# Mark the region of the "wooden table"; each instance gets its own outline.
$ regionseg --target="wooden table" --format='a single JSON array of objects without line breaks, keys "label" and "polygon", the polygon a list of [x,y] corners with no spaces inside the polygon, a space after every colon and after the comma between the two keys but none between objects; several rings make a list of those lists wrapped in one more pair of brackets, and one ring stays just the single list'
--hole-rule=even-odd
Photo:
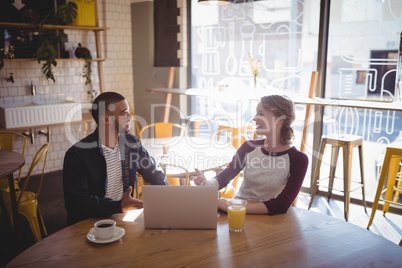
[{"label": "wooden table", "polygon": [[[289,98],[296,104],[306,104],[308,107],[312,105],[319,106],[345,107],[354,108],[371,109],[375,110],[402,111],[402,102],[371,101],[369,100],[350,100],[334,99],[302,96],[298,95],[290,95],[285,91],[284,91],[273,88],[268,90],[252,90],[234,89],[230,91],[231,96],[235,96],[239,100],[259,101],[261,97],[270,94],[288,95]],[[190,96],[199,96],[215,98],[221,98],[221,92],[217,89],[205,89],[191,88],[186,90],[182,89],[174,89],[175,94],[184,94]],[[301,149],[305,145],[307,137],[308,120],[305,120],[305,125],[304,123]],[[172,92],[172,89],[160,88],[156,88],[152,89],[148,89],[149,92],[154,93],[167,93]],[[305,116],[309,119],[310,112]]]},{"label": "wooden table", "polygon": [[[191,175],[195,174],[195,168],[198,168],[202,172],[218,170],[229,163],[232,159],[236,151],[231,145],[225,143],[207,139],[183,136],[181,137],[166,138],[144,139],[141,140],[144,147],[152,157],[154,157],[156,161],[161,162],[165,161],[167,163],[181,166],[187,169]],[[167,145],[169,148],[168,158],[162,158],[163,154],[163,144]],[[183,173],[179,174],[168,174],[173,176],[177,175],[178,177],[183,175]]]},{"label": "wooden table", "polygon": [[12,240],[17,244],[17,229],[18,221],[17,223],[18,215],[18,211],[15,192],[14,183],[13,172],[19,169],[23,166],[25,162],[25,158],[22,154],[12,151],[0,150],[0,177],[8,177],[12,209],[10,213],[12,213],[12,221],[15,225],[12,225],[10,216],[5,205],[5,202],[2,195],[0,190],[0,205],[4,215],[6,222],[12,233]]},{"label": "wooden table", "polygon": [[77,223],[54,234],[33,245],[10,262],[7,267],[25,266],[34,267],[58,267],[62,266],[75,267],[237,267],[402,267],[402,248],[395,244],[367,230],[329,216],[298,208],[291,207],[287,213],[273,216],[261,215],[246,215],[245,231],[241,233],[229,233],[226,213],[220,213],[217,230],[173,230],[145,229],[142,212],[134,221],[122,221],[124,214],[116,214],[111,217],[126,232],[123,238],[108,244],[95,244],[87,240],[86,235],[95,222],[100,219],[93,218]]},{"label": "wooden table", "polygon": [[[290,95],[285,91],[269,91],[269,94],[274,94],[288,95],[291,100],[296,104],[308,104],[320,106],[330,106],[345,107],[369,109],[381,110],[385,110],[402,111],[402,102],[371,101],[369,100],[345,100],[341,99],[319,98],[318,97],[310,98],[306,96]],[[154,89],[148,89],[146,90],[152,93],[167,93],[184,94],[190,96],[219,97],[219,90],[205,89],[201,89],[191,88],[186,90],[184,89],[176,89],[156,88]],[[259,100],[263,96],[268,95],[266,91],[261,90],[249,91],[244,90],[240,91],[232,91],[233,95],[237,95],[239,99],[255,100]]]},{"label": "wooden table", "polygon": [[151,93],[162,93],[166,94],[165,97],[165,106],[163,118],[163,122],[169,122],[169,118],[171,105],[172,97],[173,94],[178,94],[180,95],[185,94],[186,90],[187,89],[172,88],[173,82],[173,77],[172,70],[174,70],[175,69],[171,67],[169,73],[168,86],[171,86],[167,88],[161,88],[147,89],[145,90]]}]

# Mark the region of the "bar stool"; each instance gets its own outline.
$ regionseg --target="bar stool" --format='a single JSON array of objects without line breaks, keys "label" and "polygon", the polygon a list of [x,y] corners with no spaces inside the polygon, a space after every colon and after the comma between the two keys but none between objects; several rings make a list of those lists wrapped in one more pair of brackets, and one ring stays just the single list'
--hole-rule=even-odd
[{"label": "bar stool", "polygon": [[[311,199],[308,208],[310,210],[320,180],[319,178],[321,165],[325,147],[328,144],[332,146],[331,161],[328,189],[328,202],[331,196],[334,182],[336,166],[339,153],[339,148],[342,148],[343,152],[343,163],[344,167],[343,172],[344,209],[345,220],[348,221],[350,197],[350,192],[362,187],[362,200],[365,211],[367,214],[366,206],[364,184],[363,152],[363,141],[361,136],[351,135],[342,135],[335,137],[323,137],[321,140],[320,153],[315,172],[314,183],[312,184]],[[351,175],[352,153],[354,147],[357,147],[359,152],[360,166],[361,180],[358,187],[355,189],[351,189]]]},{"label": "bar stool", "polygon": [[[402,206],[402,203],[398,203],[399,193],[402,192],[401,186],[402,182],[402,173],[398,173],[400,169],[400,163],[402,159],[402,148],[387,147],[380,173],[377,189],[372,207],[372,211],[371,214],[367,229],[369,229],[373,221],[378,205],[379,201],[384,201],[383,212],[384,217],[389,208],[389,205],[392,204]],[[384,188],[386,178],[387,180],[386,188]],[[384,192],[385,194],[384,198],[381,198],[381,196]],[[394,199],[391,197],[395,191]],[[397,187],[394,186],[397,182]]]}]

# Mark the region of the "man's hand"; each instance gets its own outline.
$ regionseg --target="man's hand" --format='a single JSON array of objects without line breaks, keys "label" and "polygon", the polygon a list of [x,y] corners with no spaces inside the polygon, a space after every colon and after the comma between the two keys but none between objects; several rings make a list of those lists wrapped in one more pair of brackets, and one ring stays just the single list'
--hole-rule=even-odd
[{"label": "man's hand", "polygon": [[132,188],[130,185],[126,192],[124,192],[121,202],[121,207],[123,212],[131,211],[132,210],[139,209],[143,208],[143,203],[141,200],[135,199],[130,196],[131,190],[132,192]]},{"label": "man's hand", "polygon": [[207,182],[205,175],[200,171],[196,168],[195,169],[196,175],[191,176],[191,180],[193,180],[196,185],[199,186],[204,186]]}]

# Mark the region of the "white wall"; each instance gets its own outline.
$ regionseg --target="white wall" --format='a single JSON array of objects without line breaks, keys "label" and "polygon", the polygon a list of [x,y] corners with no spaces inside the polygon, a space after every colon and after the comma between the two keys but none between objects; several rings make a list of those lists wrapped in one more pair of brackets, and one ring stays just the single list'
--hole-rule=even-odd
[{"label": "white wall", "polygon": [[[0,72],[0,104],[7,103],[13,103],[38,99],[61,99],[68,98],[83,103],[87,103],[91,100],[87,93],[88,89],[84,84],[85,82],[81,76],[83,61],[59,61],[54,71],[57,83],[47,81],[41,72],[41,66],[34,59],[32,61],[6,61],[4,67]],[[131,105],[133,102],[134,91],[133,87],[131,33],[131,17],[130,10],[131,0],[98,0],[99,27],[110,27],[110,30],[101,34],[103,57],[109,59],[103,64],[105,91],[116,91],[124,95]],[[65,152],[72,145],[66,137],[64,127],[51,127],[50,147],[45,172],[61,170]],[[86,46],[94,53],[95,49],[95,41],[93,32],[73,31],[65,31],[71,43],[76,47],[79,42]],[[28,144],[26,155],[26,163],[23,168],[22,176],[25,176],[36,152],[46,141],[46,137],[39,135],[35,135],[34,145]],[[72,132],[77,140],[94,131],[95,124],[91,124],[87,130],[84,124],[78,124],[73,126]],[[94,89],[99,89],[99,81],[97,77],[97,66],[94,62],[92,80]],[[36,86],[37,96],[31,96],[29,89],[31,82]],[[15,83],[6,82],[5,78],[9,76],[9,72],[14,74]],[[17,141],[16,146],[22,151],[21,141]],[[36,169],[34,174],[39,174],[40,170]]]}]

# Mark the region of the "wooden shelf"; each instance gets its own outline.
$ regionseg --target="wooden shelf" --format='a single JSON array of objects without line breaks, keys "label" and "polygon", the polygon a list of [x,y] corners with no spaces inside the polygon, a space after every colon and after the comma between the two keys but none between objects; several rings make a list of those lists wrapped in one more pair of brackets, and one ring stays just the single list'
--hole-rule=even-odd
[{"label": "wooden shelf", "polygon": [[[74,30],[95,31],[106,31],[110,29],[111,28],[105,27],[85,26],[81,26],[61,25],[52,25],[46,24],[42,26],[46,29],[57,29]],[[18,23],[4,22],[0,22],[0,27],[7,28],[7,27],[16,28],[30,28],[34,29],[39,27],[35,27],[33,24],[27,23]]]},{"label": "wooden shelf", "polygon": [[[96,55],[100,58],[93,59],[91,60],[97,62],[97,66],[98,72],[100,93],[103,93],[105,89],[103,74],[103,63],[106,59],[102,58],[102,52],[101,45],[100,32],[106,31],[111,29],[107,27],[87,26],[82,26],[60,25],[56,25],[44,24],[43,28],[50,30],[70,30],[89,31],[93,31],[94,33],[96,48]],[[30,23],[22,23],[4,22],[0,22],[0,28],[38,29],[40,27],[34,25]],[[94,0],[95,4],[95,11],[96,25],[99,25],[98,19],[97,0]],[[56,59],[56,61],[69,61],[82,60],[84,59]],[[31,61],[37,59],[13,59],[9,61]]]}]

